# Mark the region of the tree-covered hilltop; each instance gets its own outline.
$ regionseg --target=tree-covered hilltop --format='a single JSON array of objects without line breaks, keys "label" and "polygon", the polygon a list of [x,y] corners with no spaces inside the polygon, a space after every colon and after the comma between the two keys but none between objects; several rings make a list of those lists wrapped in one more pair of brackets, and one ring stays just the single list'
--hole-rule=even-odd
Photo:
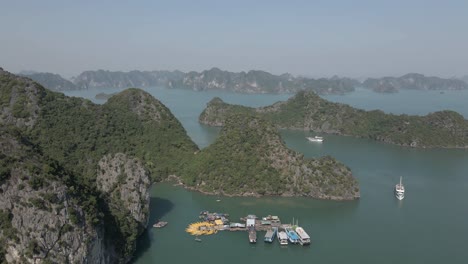
[{"label": "tree-covered hilltop", "polygon": [[234,114],[225,120],[225,124],[221,131],[220,135],[214,143],[196,154],[193,161],[186,167],[182,174],[183,182],[193,188],[204,192],[229,195],[243,195],[247,196],[266,195],[307,196],[324,199],[349,200],[359,198],[359,188],[356,180],[352,177],[350,169],[329,156],[318,159],[305,159],[302,155],[287,148],[276,129],[270,122],[250,114]]},{"label": "tree-covered hilltop", "polygon": [[97,105],[85,99],[68,97],[61,94],[48,92],[42,101],[46,102],[41,105],[41,114],[31,132],[32,137],[54,158],[92,178],[95,173],[93,166],[103,155],[120,152],[139,158],[150,171],[154,180],[159,180],[177,171],[186,158],[191,156],[198,148],[190,139],[180,123],[165,106],[149,94],[139,89],[128,89],[110,98],[104,105]]},{"label": "tree-covered hilltop", "polygon": [[199,119],[201,123],[216,126],[222,126],[229,115],[239,112],[250,112],[269,120],[278,128],[302,130],[367,138],[403,146],[422,147],[463,148],[468,148],[468,121],[459,114],[452,111],[441,111],[432,113],[425,116],[401,115],[387,114],[379,110],[369,111],[360,110],[344,104],[330,102],[321,98],[312,92],[300,92],[285,102],[279,102],[266,107],[254,108],[227,104],[217,97],[209,102],[206,108],[201,114]]},{"label": "tree-covered hilltop", "polygon": [[[154,180],[159,180],[180,170],[181,165],[189,159],[198,148],[190,139],[179,122],[164,105],[147,93],[137,89],[129,89],[114,96],[105,105],[96,105],[85,99],[69,97],[46,89],[29,79],[13,75],[0,69],[0,164],[0,189],[4,192],[0,199],[0,239],[3,243],[0,255],[10,261],[24,263],[37,259],[57,263],[73,262],[82,263],[124,263],[129,261],[135,249],[137,238],[148,225],[150,173]],[[12,149],[23,150],[22,143],[31,145],[27,155],[18,156],[20,152]],[[42,157],[28,160],[36,154]],[[23,219],[33,219],[32,223]],[[12,139],[11,133],[18,136]]]}]

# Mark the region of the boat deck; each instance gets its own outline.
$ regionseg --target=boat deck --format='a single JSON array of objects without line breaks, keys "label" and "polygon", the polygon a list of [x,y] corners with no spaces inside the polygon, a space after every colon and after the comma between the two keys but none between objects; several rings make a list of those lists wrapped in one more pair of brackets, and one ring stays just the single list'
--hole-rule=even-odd
[{"label": "boat deck", "polygon": [[276,232],[276,230],[274,229],[271,229],[267,230],[267,231],[265,235],[264,241],[267,242],[273,242]]}]

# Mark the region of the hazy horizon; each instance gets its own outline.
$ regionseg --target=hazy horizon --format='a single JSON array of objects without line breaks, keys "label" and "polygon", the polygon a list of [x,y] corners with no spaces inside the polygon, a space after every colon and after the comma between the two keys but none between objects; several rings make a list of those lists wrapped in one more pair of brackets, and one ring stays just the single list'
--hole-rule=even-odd
[{"label": "hazy horizon", "polygon": [[113,71],[160,70],[203,71],[214,67],[233,72],[256,70],[261,70],[276,74],[288,73],[311,77],[329,77],[336,75],[355,78],[393,76],[399,76],[412,72],[447,78],[468,75],[468,53],[464,52],[468,44],[468,36],[465,32],[468,18],[465,14],[468,9],[467,1],[316,1],[291,1],[287,3],[276,1],[239,1],[228,3],[217,1],[140,1],[136,2],[114,1],[81,1],[77,2],[53,1],[20,1],[4,1],[0,10],[2,45],[0,52],[0,67],[12,72],[27,70],[57,73],[67,78],[75,76],[84,71],[101,69]]}]

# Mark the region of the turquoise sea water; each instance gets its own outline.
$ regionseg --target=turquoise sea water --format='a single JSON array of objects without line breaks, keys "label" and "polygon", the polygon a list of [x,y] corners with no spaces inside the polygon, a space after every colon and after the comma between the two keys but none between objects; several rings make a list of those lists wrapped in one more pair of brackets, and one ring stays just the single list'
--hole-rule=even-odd
[{"label": "turquoise sea water", "polygon": [[[152,190],[150,223],[159,218],[169,222],[168,227],[161,229],[149,228],[139,241],[135,263],[287,263],[295,262],[328,263],[468,263],[468,151],[462,150],[428,149],[414,149],[395,146],[369,140],[325,135],[325,141],[321,144],[308,142],[305,138],[310,133],[294,131],[281,131],[282,136],[289,147],[309,157],[332,155],[350,167],[361,185],[361,200],[349,202],[324,201],[305,198],[283,198],[275,197],[253,198],[234,198],[207,196],[165,183],[155,185]],[[195,242],[184,230],[187,225],[196,220],[200,210],[228,212],[233,220],[251,213],[261,216],[270,214],[279,215],[284,222],[291,222],[294,216],[312,237],[313,244],[309,247],[291,245],[281,248],[276,240],[272,245],[262,243],[263,233],[259,233],[259,243],[252,245],[248,243],[247,232],[221,232],[215,235],[203,238],[202,243]],[[198,124],[197,118],[207,102],[217,95],[227,102],[253,106],[267,105],[277,101],[286,99],[291,95],[246,95],[218,92],[199,92],[158,88],[148,88],[149,92],[166,104],[182,123],[190,136],[200,147],[205,147],[215,139],[219,130]],[[342,96],[325,96],[329,100],[346,103],[365,109],[378,109],[394,113],[423,114],[444,109],[456,110],[468,118],[468,92],[434,92],[404,91],[397,94],[380,94],[365,90]],[[403,201],[396,201],[392,189],[402,175],[407,194]],[[94,95],[103,90],[74,91],[66,94],[89,98],[96,102]]]}]

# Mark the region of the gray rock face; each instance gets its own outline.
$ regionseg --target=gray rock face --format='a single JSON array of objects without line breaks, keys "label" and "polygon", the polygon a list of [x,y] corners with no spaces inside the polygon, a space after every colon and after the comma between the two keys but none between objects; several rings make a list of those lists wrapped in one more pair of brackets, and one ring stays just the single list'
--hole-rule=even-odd
[{"label": "gray rock face", "polygon": [[140,162],[136,159],[127,157],[127,155],[120,153],[113,155],[106,155],[100,160],[98,164],[97,183],[98,189],[107,194],[111,197],[111,202],[113,206],[124,208],[130,212],[130,216],[142,226],[146,227],[148,222],[149,214],[149,194],[150,180],[147,172]]},{"label": "gray rock face", "polygon": [[3,84],[2,91],[0,98],[0,123],[12,125],[22,128],[31,128],[36,122],[40,109],[40,100],[45,96],[44,89],[32,81],[14,75],[0,69],[0,80]]},{"label": "gray rock face", "polygon": [[44,169],[43,159],[40,155],[32,153],[30,149],[7,135],[1,135],[0,140],[0,156],[8,158],[15,164],[9,173],[9,177],[0,183],[0,213],[4,216],[8,216],[9,222],[4,222],[0,234],[0,240],[5,253],[4,258],[8,263],[41,263],[45,259],[53,263],[111,263],[109,251],[104,248],[102,230],[85,221],[85,213],[83,207],[78,204],[71,194],[70,188],[56,179],[43,177],[47,173]]},{"label": "gray rock face", "polygon": [[[18,241],[7,241],[6,258],[8,262],[16,262],[21,263],[25,260],[30,263],[45,258],[56,263],[78,262],[82,263],[91,259],[93,263],[104,258],[102,242],[98,235],[98,230],[85,224],[78,225],[72,222],[71,217],[83,217],[84,213],[82,208],[69,199],[67,187],[57,182],[52,182],[45,188],[34,190],[28,185],[27,180],[21,180],[20,177],[25,175],[23,171],[15,171],[9,181],[0,187],[3,192],[0,202],[0,209],[8,211],[13,216],[11,221],[12,227],[16,229]],[[44,194],[54,192],[53,203],[44,199]]]}]

